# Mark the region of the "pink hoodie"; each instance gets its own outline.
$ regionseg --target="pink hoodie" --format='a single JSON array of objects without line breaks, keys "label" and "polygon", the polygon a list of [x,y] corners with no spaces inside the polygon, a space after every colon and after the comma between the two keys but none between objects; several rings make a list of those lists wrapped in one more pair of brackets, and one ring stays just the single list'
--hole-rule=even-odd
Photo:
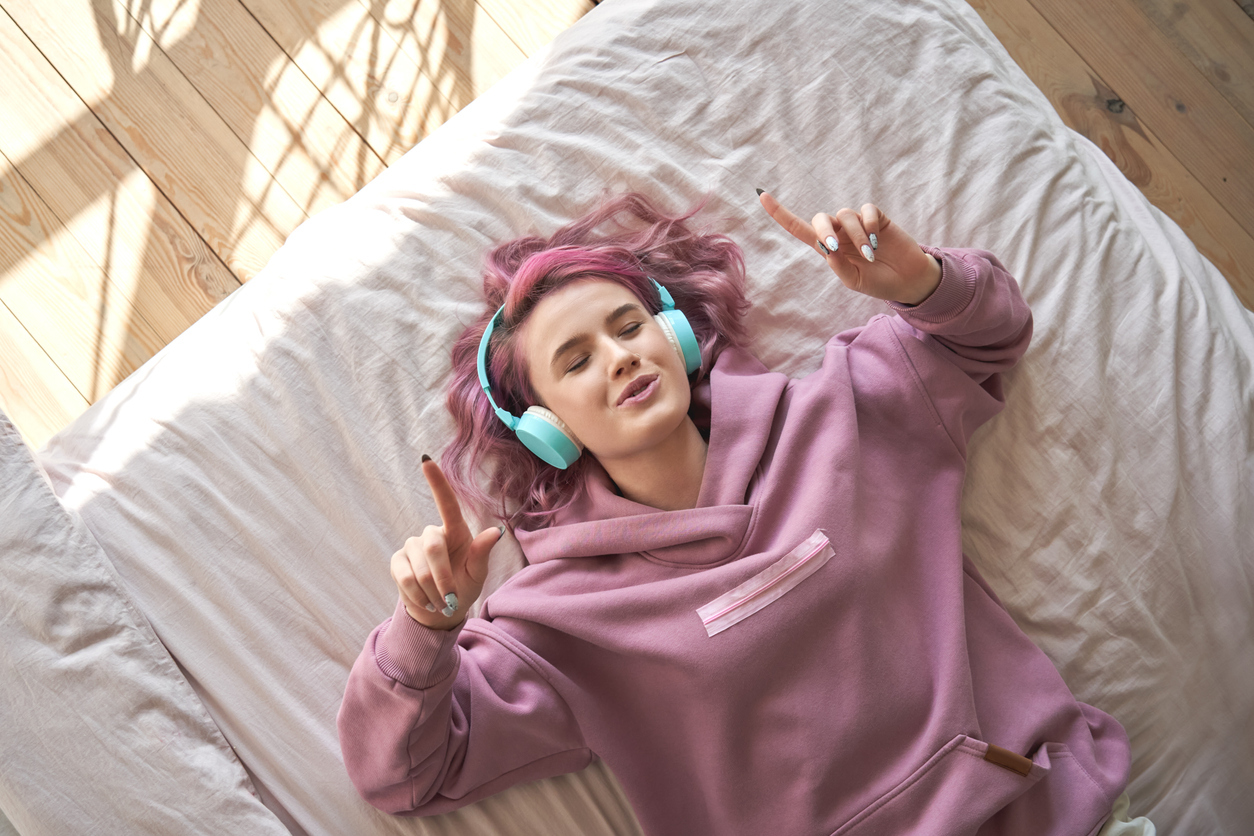
[{"label": "pink hoodie", "polygon": [[368,802],[393,813],[425,815],[447,812],[515,784],[583,768],[598,756],[610,765],[647,834],[1087,834],[1099,829],[1128,778],[1130,745],[1121,726],[1104,712],[1077,702],[1047,657],[1022,633],[961,550],[959,510],[968,437],[1003,406],[1001,373],[1022,357],[1031,336],[1031,316],[1014,280],[987,251],[923,248],[942,259],[942,284],[928,300],[831,338],[820,371],[796,380],[768,371],[745,351],[726,350],[694,394],[693,419],[709,425],[709,452],[697,508],[664,513],[617,496],[603,470],[596,469],[585,496],[550,528],[515,532],[531,564],[484,602],[482,616],[449,633],[432,631],[409,619],[401,607],[371,634],[351,673],[338,720],[348,774]]}]

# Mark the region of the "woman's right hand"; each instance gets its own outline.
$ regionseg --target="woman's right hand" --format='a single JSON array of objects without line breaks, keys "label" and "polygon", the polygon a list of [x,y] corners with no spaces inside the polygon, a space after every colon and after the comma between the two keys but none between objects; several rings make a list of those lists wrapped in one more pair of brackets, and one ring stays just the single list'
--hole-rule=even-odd
[{"label": "woman's right hand", "polygon": [[426,627],[451,630],[462,622],[469,607],[479,596],[487,577],[488,555],[503,534],[503,528],[489,528],[472,537],[454,492],[438,465],[425,456],[421,468],[433,494],[443,525],[426,527],[422,535],[408,538],[403,548],[394,553],[391,560],[391,572],[409,616]]}]

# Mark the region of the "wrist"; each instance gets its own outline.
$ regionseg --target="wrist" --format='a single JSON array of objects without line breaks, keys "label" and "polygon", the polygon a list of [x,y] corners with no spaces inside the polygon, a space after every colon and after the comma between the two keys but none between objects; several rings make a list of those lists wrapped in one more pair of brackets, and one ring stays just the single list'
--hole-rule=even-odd
[{"label": "wrist", "polygon": [[895,300],[900,304],[911,306],[917,306],[926,301],[938,288],[942,277],[942,264],[940,259],[928,253],[924,253],[927,265],[921,277],[914,282],[914,292],[908,295],[911,297]]},{"label": "wrist", "polygon": [[391,619],[376,631],[373,650],[380,671],[386,676],[414,689],[424,689],[447,678],[457,670],[458,654],[455,649],[459,633],[458,629],[449,630],[433,629],[414,620],[402,603],[398,602]]},{"label": "wrist", "polygon": [[453,617],[444,617],[438,614],[429,613],[412,609],[409,605],[405,605],[404,609],[407,616],[415,622],[431,629],[449,631],[454,629],[463,623],[466,616],[465,612],[461,612]]}]

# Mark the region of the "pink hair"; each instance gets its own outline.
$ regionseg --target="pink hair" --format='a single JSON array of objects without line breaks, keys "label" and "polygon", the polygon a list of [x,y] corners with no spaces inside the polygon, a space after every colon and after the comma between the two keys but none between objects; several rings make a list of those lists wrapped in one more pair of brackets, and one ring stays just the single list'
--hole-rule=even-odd
[{"label": "pink hair", "polygon": [[[661,310],[659,295],[647,279],[654,278],[667,289],[690,322],[701,348],[702,368],[691,381],[694,386],[725,347],[745,345],[744,316],[750,305],[746,297],[743,254],[737,245],[725,235],[694,232],[687,224],[701,205],[678,217],[666,216],[641,194],[631,193],[610,200],[586,216],[556,231],[550,238],[523,237],[499,245],[488,254],[482,282],[488,309],[458,337],[452,352],[452,376],[446,401],[457,428],[455,439],[441,456],[441,464],[456,492],[482,514],[503,519],[510,527],[543,525],[580,494],[590,454],[586,454],[564,471],[550,466],[528,451],[493,411],[480,386],[477,369],[478,346],[490,319],[504,305],[503,321],[496,325],[492,338],[487,371],[496,403],[518,417],[539,400],[529,380],[518,331],[538,304],[547,294],[578,280],[597,279],[613,281],[631,290],[652,314]],[[487,476],[488,491],[481,488],[480,477]]]}]

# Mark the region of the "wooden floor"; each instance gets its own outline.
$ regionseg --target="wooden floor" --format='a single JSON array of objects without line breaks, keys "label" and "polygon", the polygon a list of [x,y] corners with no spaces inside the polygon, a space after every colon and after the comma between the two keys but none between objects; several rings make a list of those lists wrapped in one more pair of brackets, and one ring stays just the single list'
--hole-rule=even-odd
[{"label": "wooden floor", "polygon": [[[0,307],[0,404],[34,447],[41,444],[262,267],[290,231],[309,215],[346,198],[396,158],[592,7],[592,0],[0,0]],[[1070,126],[1097,142],[1154,203],[1174,218],[1228,278],[1248,308],[1254,305],[1254,21],[1235,0],[969,0]]]}]

